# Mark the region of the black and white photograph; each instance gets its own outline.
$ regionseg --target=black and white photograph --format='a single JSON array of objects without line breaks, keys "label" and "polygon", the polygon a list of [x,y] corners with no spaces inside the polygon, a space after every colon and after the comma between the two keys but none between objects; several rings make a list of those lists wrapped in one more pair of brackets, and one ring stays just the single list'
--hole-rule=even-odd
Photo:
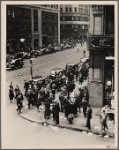
[{"label": "black and white photograph", "polygon": [[98,148],[109,149],[116,149],[118,144],[118,73],[118,1],[2,1],[1,4],[1,149],[79,149],[83,148],[88,149],[94,149]]}]

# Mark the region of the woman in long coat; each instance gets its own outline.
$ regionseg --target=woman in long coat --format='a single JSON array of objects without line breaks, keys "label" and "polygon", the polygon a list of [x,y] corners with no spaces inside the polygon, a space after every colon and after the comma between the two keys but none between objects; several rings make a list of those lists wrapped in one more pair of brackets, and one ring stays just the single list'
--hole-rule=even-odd
[{"label": "woman in long coat", "polygon": [[45,111],[45,106],[43,102],[41,102],[41,105],[39,107],[39,118],[43,125],[46,125],[45,120],[45,113],[44,115]]},{"label": "woman in long coat", "polygon": [[10,87],[9,92],[9,97],[11,103],[14,97],[14,93],[13,88]]},{"label": "woman in long coat", "polygon": [[90,120],[92,119],[92,111],[93,113],[90,103],[88,106],[87,113],[87,117],[86,126],[90,131],[91,129],[91,124]]}]

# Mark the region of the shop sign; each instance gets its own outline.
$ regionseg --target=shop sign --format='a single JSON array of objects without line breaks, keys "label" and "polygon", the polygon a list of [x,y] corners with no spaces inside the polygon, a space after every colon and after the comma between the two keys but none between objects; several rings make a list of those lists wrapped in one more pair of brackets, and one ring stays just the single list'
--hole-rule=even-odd
[{"label": "shop sign", "polygon": [[114,46],[114,38],[98,38],[94,37],[96,38],[92,38],[91,43],[91,47],[95,48],[94,47],[100,48],[98,47],[103,48],[101,47],[105,48],[103,47],[108,48],[106,47],[111,48],[115,47]]}]

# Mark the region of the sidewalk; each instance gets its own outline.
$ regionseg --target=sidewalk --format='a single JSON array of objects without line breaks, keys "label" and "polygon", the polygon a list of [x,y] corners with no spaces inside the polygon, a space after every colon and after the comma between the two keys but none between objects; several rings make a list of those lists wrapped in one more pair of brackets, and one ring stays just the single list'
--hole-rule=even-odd
[{"label": "sidewalk", "polygon": [[[88,132],[88,129],[85,127],[86,123],[86,118],[84,118],[82,110],[80,114],[78,111],[76,119],[75,117],[73,123],[74,124],[69,124],[67,120],[64,115],[64,113],[60,112],[59,117],[60,122],[58,126],[58,127],[62,128],[66,128],[68,129],[80,131],[84,132]],[[39,113],[36,107],[34,107],[29,110],[28,108],[24,108],[22,109],[22,113],[19,115],[23,118],[29,121],[37,123],[41,123],[39,116]],[[93,112],[91,122],[91,127],[92,127],[90,132],[92,132],[94,134],[100,135],[101,131],[100,133],[101,128],[100,124],[99,115],[101,108],[92,108]],[[114,138],[114,125],[113,121],[108,120],[107,122],[108,126],[108,131],[106,131],[106,135],[107,135],[112,138]],[[46,124],[49,125],[56,126],[54,122],[52,122],[53,119],[51,115],[50,119],[48,119],[46,120]],[[58,92],[56,95],[56,99],[58,99],[60,93]],[[77,86],[76,90],[77,90],[79,86],[77,81],[76,83],[76,88]],[[83,81],[85,82],[83,84],[87,85],[87,81]],[[25,104],[24,106],[26,106]]]}]

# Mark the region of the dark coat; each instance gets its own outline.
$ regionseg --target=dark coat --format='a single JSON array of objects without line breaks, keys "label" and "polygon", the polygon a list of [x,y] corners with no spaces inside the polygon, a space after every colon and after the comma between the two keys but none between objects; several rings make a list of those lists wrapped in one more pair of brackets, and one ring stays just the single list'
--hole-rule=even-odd
[{"label": "dark coat", "polygon": [[92,118],[92,108],[88,108],[87,111],[87,118],[90,119]]}]

